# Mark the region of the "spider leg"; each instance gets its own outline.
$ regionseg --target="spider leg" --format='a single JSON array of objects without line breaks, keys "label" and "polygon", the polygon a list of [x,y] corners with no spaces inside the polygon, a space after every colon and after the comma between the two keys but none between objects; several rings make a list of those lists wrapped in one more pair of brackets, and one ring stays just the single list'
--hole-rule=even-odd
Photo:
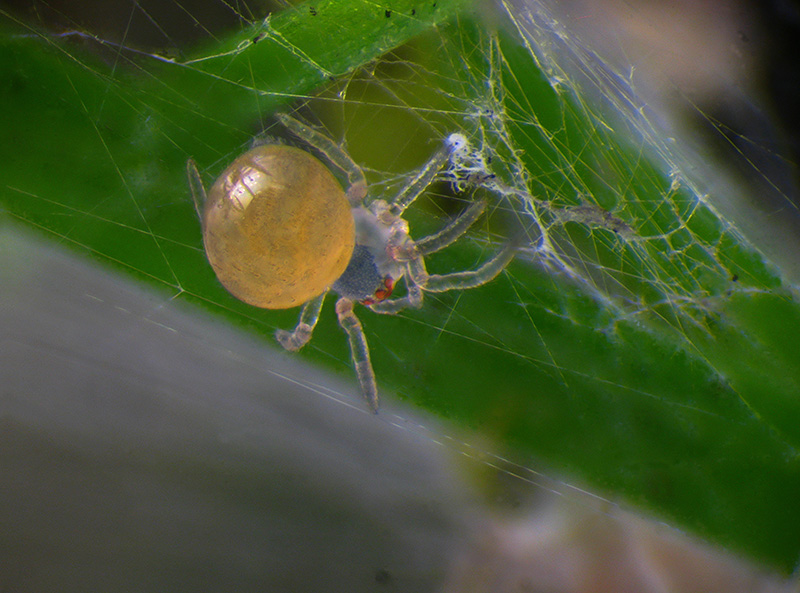
[{"label": "spider leg", "polygon": [[517,243],[510,243],[477,269],[443,275],[432,275],[415,279],[424,291],[433,292],[444,292],[452,290],[463,290],[478,287],[494,279],[511,261],[514,257],[518,247]]},{"label": "spider leg", "polygon": [[450,143],[447,143],[435,152],[425,165],[423,165],[398,193],[396,197],[390,202],[390,212],[399,217],[429,186],[448,160],[453,149]]},{"label": "spider leg", "polygon": [[438,251],[445,248],[453,243],[463,235],[482,214],[486,206],[486,201],[482,200],[474,202],[438,232],[427,236],[415,242],[416,247],[419,254],[424,256]]},{"label": "spider leg", "polygon": [[376,380],[370,360],[369,350],[362,324],[353,312],[353,302],[346,298],[340,298],[336,304],[336,310],[340,326],[344,329],[348,336],[352,361],[356,371],[363,395],[374,414],[378,412],[378,397]]},{"label": "spider leg", "polygon": [[277,330],[275,336],[278,342],[282,345],[284,349],[291,351],[296,351],[302,348],[311,338],[314,328],[318,321],[320,313],[327,291],[319,296],[305,303],[302,310],[298,324],[292,332],[284,330]]},{"label": "spider leg", "polygon": [[206,199],[206,191],[196,164],[192,158],[187,161],[187,175],[196,212],[201,221],[203,220],[203,210]]},{"label": "spider leg", "polygon": [[518,246],[517,242],[512,242],[477,269],[443,275],[428,275],[425,266],[424,259],[419,252],[415,258],[407,262],[405,278],[408,286],[408,293],[403,297],[379,302],[367,306],[374,312],[382,314],[396,314],[407,308],[418,308],[422,306],[424,292],[444,292],[452,290],[462,290],[478,287],[494,279],[510,262],[514,257]]},{"label": "spider leg", "polygon": [[332,140],[305,124],[285,113],[279,113],[275,116],[285,127],[317,150],[331,163],[347,174],[349,186],[346,193],[351,205],[355,207],[360,205],[367,193],[367,184],[362,170],[348,155],[345,151]]},{"label": "spider leg", "polygon": [[374,312],[382,314],[396,314],[406,308],[421,308],[423,299],[423,291],[427,287],[419,285],[428,281],[429,277],[425,267],[424,256],[438,251],[445,248],[455,242],[466,232],[482,213],[486,206],[486,202],[482,200],[473,203],[437,233],[428,236],[414,243],[413,256],[407,260],[405,277],[408,288],[407,294],[403,297],[382,301],[368,306]]}]

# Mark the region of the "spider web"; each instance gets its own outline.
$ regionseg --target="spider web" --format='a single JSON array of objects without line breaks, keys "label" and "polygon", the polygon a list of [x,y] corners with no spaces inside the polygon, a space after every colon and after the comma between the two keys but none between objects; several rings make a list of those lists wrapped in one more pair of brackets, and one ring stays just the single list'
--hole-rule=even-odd
[{"label": "spider web", "polygon": [[[468,292],[427,295],[424,309],[389,317],[357,311],[365,328],[380,389],[481,431],[511,450],[588,481],[785,567],[793,564],[798,547],[777,535],[800,521],[796,509],[777,518],[770,510],[796,493],[797,408],[789,396],[800,392],[790,341],[780,337],[780,319],[797,321],[793,300],[797,244],[791,191],[772,183],[773,207],[789,213],[778,226],[766,215],[742,215],[748,193],[699,162],[675,121],[666,120],[620,43],[601,56],[574,33],[578,25],[544,4],[520,2],[493,3],[483,17],[497,22],[491,29],[467,15],[452,19],[365,66],[338,78],[262,19],[263,11],[239,5],[209,3],[231,17],[235,27],[281,43],[327,82],[321,90],[289,96],[273,89],[269,72],[255,72],[249,80],[205,70],[209,60],[247,61],[248,44],[220,51],[221,34],[204,25],[203,10],[175,2],[163,3],[201,34],[210,49],[184,60],[185,43],[152,8],[132,4],[125,35],[90,35],[63,15],[65,31],[36,37],[59,48],[61,92],[82,111],[82,119],[52,131],[53,142],[71,146],[71,138],[84,138],[85,163],[111,173],[99,183],[101,199],[86,203],[83,188],[63,188],[58,194],[39,183],[40,173],[33,168],[3,182],[5,209],[14,217],[166,289],[165,300],[195,303],[271,340],[275,329],[293,327],[298,312],[264,312],[239,304],[218,285],[204,261],[200,233],[180,166],[192,155],[208,182],[258,134],[280,135],[268,112],[251,107],[263,98],[279,100],[338,140],[365,170],[373,196],[390,197],[449,133],[462,132],[470,142],[407,214],[415,238],[436,231],[473,199],[487,199],[490,212],[456,246],[427,259],[432,274],[475,268],[510,239],[523,241],[518,260],[493,283]],[[219,116],[199,131],[189,127],[198,112],[178,99],[186,90],[168,75],[194,75],[193,93],[206,98],[231,84],[258,117],[233,126]],[[352,373],[347,347],[329,302],[304,356],[347,377]],[[512,471],[500,457],[497,465],[556,492],[571,489],[525,466]],[[129,35],[143,19],[162,32],[161,41],[134,42]],[[103,79],[105,96],[82,95],[80,76]],[[775,298],[762,306],[777,309],[778,320],[753,324],[762,312],[752,304]],[[137,80],[161,79],[162,94],[137,93]],[[138,115],[127,123],[111,121],[119,103]],[[52,177],[81,164],[66,159],[49,164]],[[748,485],[758,476],[760,491],[776,491],[775,499],[758,500]],[[392,408],[383,418],[425,434]],[[375,7],[389,19],[400,16],[388,2]],[[163,128],[150,124],[168,108],[174,109]],[[750,162],[759,182],[771,181],[764,169]],[[150,163],[140,156],[152,150],[163,160]],[[707,120],[712,119],[699,104],[690,105]],[[333,393],[347,406],[352,394]],[[731,475],[739,475],[737,489],[727,485]],[[747,516],[748,529],[731,529]],[[286,10],[318,11],[310,4]],[[102,51],[102,68],[91,52]]]}]

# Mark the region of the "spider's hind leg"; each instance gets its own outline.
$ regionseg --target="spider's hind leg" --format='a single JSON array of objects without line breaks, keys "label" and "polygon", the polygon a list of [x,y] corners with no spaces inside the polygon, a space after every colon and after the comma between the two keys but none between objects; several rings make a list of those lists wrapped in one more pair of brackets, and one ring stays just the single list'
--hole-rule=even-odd
[{"label": "spider's hind leg", "polygon": [[352,359],[359,381],[362,393],[373,413],[378,413],[378,396],[375,375],[371,364],[369,350],[362,324],[353,311],[353,302],[346,298],[340,298],[336,304],[336,310],[340,326],[344,329],[348,336]]},{"label": "spider's hind leg", "polygon": [[346,194],[351,205],[355,207],[360,205],[367,193],[367,185],[363,171],[340,146],[331,139],[302,122],[284,113],[279,113],[275,116],[286,128],[320,153],[332,164],[345,173],[348,179],[348,187]]},{"label": "spider's hind leg", "polygon": [[200,220],[203,221],[203,210],[207,198],[206,191],[196,164],[192,158],[187,161],[187,175],[193,200],[194,206]]},{"label": "spider's hind leg", "polygon": [[307,302],[303,307],[300,318],[296,327],[292,332],[284,330],[277,330],[275,336],[278,342],[287,350],[292,351],[296,351],[302,348],[311,338],[314,329],[318,321],[320,313],[327,291],[319,296]]}]

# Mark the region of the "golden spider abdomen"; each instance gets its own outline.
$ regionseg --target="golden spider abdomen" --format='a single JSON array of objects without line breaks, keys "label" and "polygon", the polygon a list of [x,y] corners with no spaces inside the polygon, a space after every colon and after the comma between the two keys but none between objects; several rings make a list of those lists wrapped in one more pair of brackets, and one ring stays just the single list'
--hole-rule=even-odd
[{"label": "golden spider abdomen", "polygon": [[307,152],[293,147],[273,144],[256,147],[236,159],[222,174],[208,193],[204,208],[203,223],[204,244],[208,258],[218,278],[228,291],[244,302],[263,308],[280,309],[297,306],[321,294],[344,272],[354,250],[354,223],[349,203],[338,181],[322,162]]}]

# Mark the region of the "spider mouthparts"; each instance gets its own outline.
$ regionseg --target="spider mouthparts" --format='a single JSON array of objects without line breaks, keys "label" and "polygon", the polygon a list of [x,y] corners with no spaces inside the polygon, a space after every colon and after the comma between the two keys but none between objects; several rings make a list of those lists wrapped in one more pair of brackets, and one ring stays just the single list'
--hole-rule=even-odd
[{"label": "spider mouthparts", "polygon": [[384,288],[380,288],[374,292],[373,297],[369,297],[360,301],[360,303],[366,306],[372,305],[384,300],[391,296],[396,281],[390,277],[386,277],[383,281]]}]

